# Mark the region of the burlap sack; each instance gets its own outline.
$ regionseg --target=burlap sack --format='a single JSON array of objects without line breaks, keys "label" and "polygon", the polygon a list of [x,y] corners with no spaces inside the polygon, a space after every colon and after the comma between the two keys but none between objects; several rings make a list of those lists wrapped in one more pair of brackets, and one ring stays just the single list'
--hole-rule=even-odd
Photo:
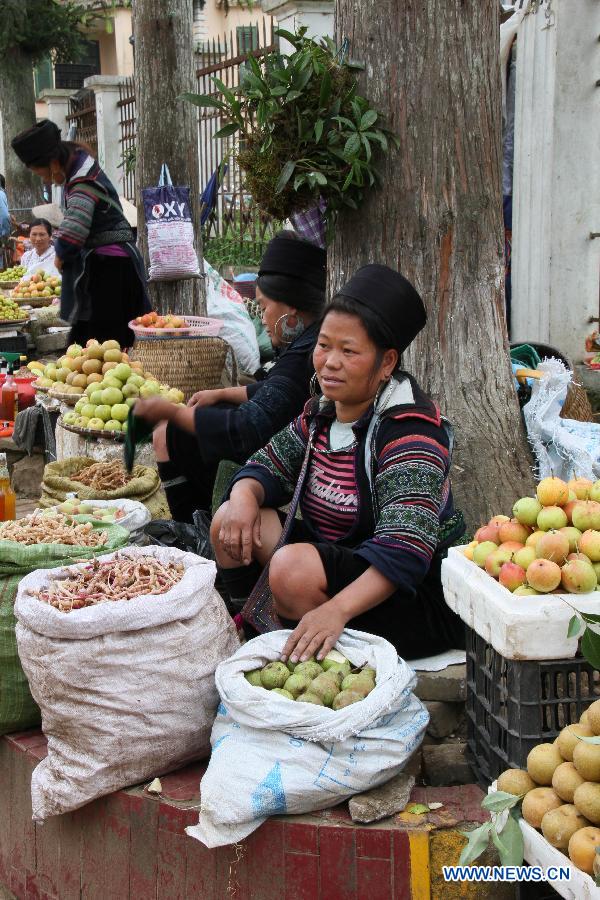
[{"label": "burlap sack", "polygon": [[94,489],[74,480],[72,476],[77,474],[83,469],[98,461],[88,457],[76,457],[47,464],[44,470],[40,506],[44,508],[60,503],[66,499],[67,494],[76,493],[81,500],[116,500],[122,498],[136,500],[145,504],[153,519],[169,517],[166,501],[157,470],[151,467],[138,465],[134,467],[131,480],[124,486],[111,491]]}]

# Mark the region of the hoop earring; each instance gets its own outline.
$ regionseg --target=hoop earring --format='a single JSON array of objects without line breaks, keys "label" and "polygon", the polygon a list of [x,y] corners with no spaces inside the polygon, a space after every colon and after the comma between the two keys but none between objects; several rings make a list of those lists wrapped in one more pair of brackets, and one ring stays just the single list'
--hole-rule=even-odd
[{"label": "hoop earring", "polygon": [[[275,324],[275,332],[277,335],[277,330],[280,323],[282,323],[279,335],[282,342],[287,344],[291,344],[298,337],[302,334],[305,329],[304,323],[299,316],[286,313],[279,317]],[[295,320],[295,324],[291,325],[288,320]]]},{"label": "hoop earring", "polygon": [[316,371],[312,376],[309,383],[309,387],[310,397],[314,398],[318,396],[320,392],[320,387],[317,376]]}]

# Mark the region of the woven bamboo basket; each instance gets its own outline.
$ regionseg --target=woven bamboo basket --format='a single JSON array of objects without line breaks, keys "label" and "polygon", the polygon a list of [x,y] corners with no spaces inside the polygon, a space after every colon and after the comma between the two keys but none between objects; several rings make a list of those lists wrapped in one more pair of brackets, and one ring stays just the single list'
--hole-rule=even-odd
[{"label": "woven bamboo basket", "polygon": [[198,336],[183,339],[171,338],[145,340],[138,336],[130,358],[141,361],[145,371],[155,376],[160,383],[165,383],[182,391],[186,401],[197,391],[217,388],[236,383],[237,373],[234,357],[229,344],[220,337],[212,336]]},{"label": "woven bamboo basket", "polygon": [[594,417],[592,408],[586,392],[582,385],[571,382],[569,386],[566,399],[559,416],[564,419],[570,419],[582,422],[590,422],[594,421]]}]

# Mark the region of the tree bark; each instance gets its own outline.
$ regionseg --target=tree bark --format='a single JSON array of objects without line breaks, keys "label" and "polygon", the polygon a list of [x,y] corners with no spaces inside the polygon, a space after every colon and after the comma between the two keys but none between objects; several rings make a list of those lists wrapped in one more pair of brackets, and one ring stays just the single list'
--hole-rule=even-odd
[{"label": "tree bark", "polygon": [[428,326],[404,355],[403,362],[456,426],[453,478],[455,493],[471,528],[487,520],[491,514],[509,513],[515,500],[531,491],[533,483],[530,454],[515,392],[510,365],[504,307],[504,272],[501,182],[501,98],[499,56],[499,13],[497,0],[377,0],[376,5],[353,0],[336,0],[336,34],[338,45],[348,36],[351,56],[365,63],[359,85],[399,138],[399,150],[392,149],[380,166],[384,187],[371,191],[360,212],[341,215],[328,261],[330,286],[337,289],[356,268],[368,262],[382,262],[401,271],[419,289],[428,309]]},{"label": "tree bark", "polygon": [[6,188],[10,210],[15,210],[17,220],[25,218],[20,210],[28,209],[41,201],[42,187],[40,179],[27,169],[15,154],[9,142],[20,132],[33,126],[36,120],[32,61],[30,56],[17,48],[12,48],[4,57],[0,56],[0,113],[5,164]]},{"label": "tree bark", "polygon": [[[136,183],[139,189],[157,185],[161,164],[167,162],[175,185],[188,185],[191,190],[191,205],[195,231],[195,245],[202,268],[202,245],[199,213],[199,177],[197,111],[194,106],[178,99],[181,93],[196,90],[192,34],[193,21],[192,0],[136,0],[133,4],[133,20],[137,122]],[[204,315],[206,308],[204,278],[149,284],[153,307],[163,314],[167,312],[190,315]],[[139,246],[148,264],[147,237],[140,193],[138,198]]]}]

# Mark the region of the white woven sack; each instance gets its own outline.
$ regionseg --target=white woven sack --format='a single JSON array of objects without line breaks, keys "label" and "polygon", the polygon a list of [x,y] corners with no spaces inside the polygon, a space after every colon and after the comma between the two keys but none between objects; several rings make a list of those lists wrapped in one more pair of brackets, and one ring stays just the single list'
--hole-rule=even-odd
[{"label": "white woven sack", "polygon": [[314,705],[298,703],[249,685],[243,674],[278,658],[291,631],[282,630],[260,636],[242,646],[232,658],[218,665],[216,683],[221,699],[211,737],[212,757],[201,783],[201,807],[199,825],[188,827],[185,832],[211,848],[241,841],[262,824],[269,815],[306,813],[336,805],[353,795],[377,786],[398,773],[420,742],[428,722],[428,712],[411,692],[417,677],[389,642],[376,636],[346,629],[335,647],[355,665],[369,664],[377,671],[376,688],[362,701],[338,711]]},{"label": "white woven sack", "polygon": [[[151,555],[161,561],[183,562],[185,573],[179,584],[166,594],[101,604],[64,614],[28,593],[47,584],[51,576],[66,569],[35,571],[21,581],[15,606],[18,652],[33,695],[42,710],[42,727],[48,741],[48,755],[35,769],[32,776],[32,805],[34,821],[77,809],[93,799],[168,772],[208,754],[210,733],[218,702],[214,679],[215,667],[240,647],[236,630],[214,586],[215,563],[170,547],[129,548],[117,555]],[[118,554],[109,554],[98,558],[107,561]]]}]

